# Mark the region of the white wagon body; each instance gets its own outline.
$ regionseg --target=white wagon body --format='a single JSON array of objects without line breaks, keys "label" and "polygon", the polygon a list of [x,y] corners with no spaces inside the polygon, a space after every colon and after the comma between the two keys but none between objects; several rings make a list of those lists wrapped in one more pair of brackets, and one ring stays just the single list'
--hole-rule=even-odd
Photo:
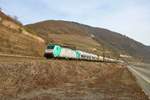
[{"label": "white wagon body", "polygon": [[81,58],[82,59],[95,60],[99,59],[98,58],[98,56],[93,54],[81,51],[77,51],[80,52]]},{"label": "white wagon body", "polygon": [[76,58],[76,54],[75,51],[72,50],[68,48],[62,48],[61,50],[60,57],[65,57],[72,58]]}]

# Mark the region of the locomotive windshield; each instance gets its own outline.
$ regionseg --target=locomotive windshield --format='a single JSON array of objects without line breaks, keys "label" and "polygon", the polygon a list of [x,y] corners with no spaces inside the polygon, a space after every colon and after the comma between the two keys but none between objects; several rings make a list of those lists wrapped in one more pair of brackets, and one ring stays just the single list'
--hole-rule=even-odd
[{"label": "locomotive windshield", "polygon": [[49,49],[53,49],[54,47],[54,45],[50,45],[46,48]]}]

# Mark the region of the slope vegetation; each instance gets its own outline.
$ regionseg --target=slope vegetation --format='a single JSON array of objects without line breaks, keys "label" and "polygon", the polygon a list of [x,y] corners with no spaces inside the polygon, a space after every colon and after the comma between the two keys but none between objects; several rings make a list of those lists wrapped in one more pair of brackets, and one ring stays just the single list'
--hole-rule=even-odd
[{"label": "slope vegetation", "polygon": [[43,51],[44,47],[44,40],[41,38],[37,36],[30,33],[24,29],[22,25],[18,22],[14,20],[10,17],[9,17],[2,12],[0,10],[0,52],[1,56],[3,54],[13,54],[18,55],[35,56],[42,56]]},{"label": "slope vegetation", "polygon": [[137,84],[134,77],[132,75],[127,69],[127,68],[123,66],[118,64],[106,63],[79,61],[75,61],[71,60],[70,61],[64,60],[30,60],[24,59],[20,60],[16,60],[16,62],[14,58],[11,62],[0,62],[0,99],[3,100],[148,100],[148,98],[140,88]]}]

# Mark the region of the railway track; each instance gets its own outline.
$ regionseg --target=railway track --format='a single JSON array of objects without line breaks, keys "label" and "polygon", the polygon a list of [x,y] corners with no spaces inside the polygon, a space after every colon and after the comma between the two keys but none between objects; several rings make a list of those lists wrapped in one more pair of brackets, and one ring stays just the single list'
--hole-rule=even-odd
[{"label": "railway track", "polygon": [[0,62],[5,61],[9,61],[9,62],[13,61],[17,61],[30,60],[45,60],[45,58],[43,57],[39,57],[29,56],[15,55],[10,54],[12,55],[8,54],[0,54]]},{"label": "railway track", "polygon": [[32,60],[38,60],[42,61],[40,60],[47,61],[59,60],[63,60],[67,61],[65,60],[70,61],[81,61],[94,62],[109,63],[118,63],[118,62],[104,61],[95,60],[91,60],[77,59],[73,59],[59,58],[53,58],[47,59],[43,57],[39,57],[29,56],[15,55],[9,54],[0,54],[0,62],[6,61],[10,62],[13,61],[17,61]]}]

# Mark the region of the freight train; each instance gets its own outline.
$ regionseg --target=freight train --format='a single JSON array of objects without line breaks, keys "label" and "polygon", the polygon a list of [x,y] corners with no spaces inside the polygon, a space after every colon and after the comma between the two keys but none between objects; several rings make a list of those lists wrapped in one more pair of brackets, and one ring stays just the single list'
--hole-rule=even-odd
[{"label": "freight train", "polygon": [[96,61],[100,61],[115,62],[121,62],[119,63],[123,62],[120,60],[109,58],[100,56],[90,53],[85,52],[80,50],[73,49],[66,47],[60,46],[62,45],[54,44],[49,44],[46,49],[44,55],[44,57],[49,58],[63,58],[70,59],[85,60]]}]

